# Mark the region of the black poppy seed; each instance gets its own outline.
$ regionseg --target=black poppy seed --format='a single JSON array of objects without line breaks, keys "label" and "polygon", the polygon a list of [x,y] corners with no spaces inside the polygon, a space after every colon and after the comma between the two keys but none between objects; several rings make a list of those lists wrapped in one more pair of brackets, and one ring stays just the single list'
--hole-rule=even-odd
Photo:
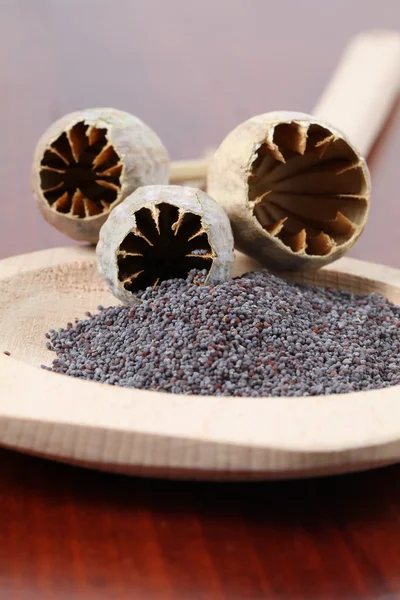
[{"label": "black poppy seed", "polygon": [[115,306],[108,308],[98,307],[99,313],[74,324],[68,323],[65,329],[49,330],[47,348],[57,352],[57,358],[49,369],[61,373],[114,385],[175,393],[228,396],[293,396],[344,393],[400,385],[400,307],[393,305],[378,294],[354,295],[349,292],[291,284],[260,270],[215,286],[203,286],[207,272],[191,272],[186,280],[163,281],[155,290],[149,288],[137,294],[142,303],[134,307]]},{"label": "black poppy seed", "polygon": [[4,353],[3,351],[4,355],[8,356],[12,356],[11,355],[9,351],[4,351]]}]

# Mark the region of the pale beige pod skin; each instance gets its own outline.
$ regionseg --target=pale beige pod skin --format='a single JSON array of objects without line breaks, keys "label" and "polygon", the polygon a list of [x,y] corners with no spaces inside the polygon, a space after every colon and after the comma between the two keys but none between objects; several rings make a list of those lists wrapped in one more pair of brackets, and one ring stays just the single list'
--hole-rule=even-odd
[{"label": "pale beige pod skin", "polygon": [[209,285],[221,283],[229,279],[234,260],[233,237],[229,220],[226,214],[216,202],[201,190],[194,188],[170,185],[154,185],[139,188],[112,211],[108,219],[101,229],[96,251],[99,273],[108,285],[113,295],[127,305],[132,305],[139,302],[134,293],[150,286],[155,287],[163,280],[174,278],[185,278],[191,269],[208,270],[205,284]]},{"label": "pale beige pod skin", "polygon": [[315,269],[339,259],[354,245],[366,225],[369,210],[370,180],[368,168],[357,150],[342,133],[330,125],[307,114],[292,112],[273,112],[254,117],[241,124],[226,137],[214,155],[208,171],[208,192],[225,209],[231,221],[236,247],[272,270],[281,271]]},{"label": "pale beige pod skin", "polygon": [[32,186],[34,195],[41,213],[50,224],[75,240],[97,243],[100,229],[114,207],[137,188],[144,185],[168,183],[169,171],[169,161],[167,151],[154,131],[139,119],[131,114],[111,108],[93,108],[68,114],[51,125],[40,139],[35,150],[32,171]]}]

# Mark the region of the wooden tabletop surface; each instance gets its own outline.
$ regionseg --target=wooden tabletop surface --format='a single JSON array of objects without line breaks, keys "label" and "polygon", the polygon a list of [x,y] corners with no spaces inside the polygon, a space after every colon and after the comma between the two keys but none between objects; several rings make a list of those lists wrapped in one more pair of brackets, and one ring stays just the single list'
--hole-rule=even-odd
[{"label": "wooden tabletop surface", "polygon": [[[51,463],[1,450],[0,459],[0,600],[207,599],[263,599],[400,598],[400,466],[349,476],[306,481],[248,484],[184,483],[123,478]],[[33,149],[40,134],[53,120],[70,111],[91,106],[113,106],[135,113],[156,130],[174,158],[192,158],[218,143],[236,124],[255,114],[277,109],[311,111],[350,36],[365,28],[400,28],[400,3],[396,0],[337,0],[331,3],[314,0],[271,2],[267,0],[203,0],[197,4],[183,0],[36,0],[0,0],[0,179],[2,190],[0,229],[0,257],[72,243],[41,220],[30,194],[29,173]],[[400,147],[400,108],[398,104],[369,159],[373,180],[372,210],[368,227],[351,255],[400,268],[399,241],[400,205],[398,194]]]}]

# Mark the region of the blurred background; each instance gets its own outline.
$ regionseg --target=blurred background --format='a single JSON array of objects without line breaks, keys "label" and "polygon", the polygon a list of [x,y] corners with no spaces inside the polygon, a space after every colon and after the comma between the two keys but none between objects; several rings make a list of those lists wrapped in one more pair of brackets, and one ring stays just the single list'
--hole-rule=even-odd
[{"label": "blurred background", "polygon": [[[359,31],[372,28],[400,29],[400,0],[279,0],[204,0],[197,2],[176,0],[0,0],[0,179],[1,185],[0,258],[43,248],[74,243],[53,229],[42,220],[33,202],[29,182],[32,153],[38,138],[51,122],[69,111],[96,106],[110,106],[133,112],[156,130],[173,158],[195,158],[210,148],[218,146],[224,136],[240,122],[256,114],[279,109],[311,111],[335,67],[348,40]],[[372,210],[366,231],[351,252],[351,256],[400,267],[400,254],[397,231],[400,224],[399,169],[400,163],[400,109],[397,105],[369,160],[373,178]]]}]

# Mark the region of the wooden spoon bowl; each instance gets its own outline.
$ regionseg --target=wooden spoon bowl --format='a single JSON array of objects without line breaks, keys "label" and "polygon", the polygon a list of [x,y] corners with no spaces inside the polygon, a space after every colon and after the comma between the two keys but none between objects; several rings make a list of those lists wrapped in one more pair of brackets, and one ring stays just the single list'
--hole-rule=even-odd
[{"label": "wooden spoon bowl", "polygon": [[[97,274],[95,254],[89,247],[54,249],[6,259],[0,262],[0,444],[6,447],[69,463],[120,473],[203,479],[252,479],[285,478],[354,471],[397,462],[400,458],[400,386],[372,391],[328,396],[293,398],[254,398],[185,396],[116,387],[60,375],[40,369],[41,363],[50,364],[55,355],[46,349],[44,333],[50,328],[60,327],[102,304],[106,306],[117,303]],[[298,281],[344,289],[357,293],[379,292],[393,302],[400,303],[400,271],[351,259],[343,259],[318,271],[289,276]],[[237,254],[234,275],[258,268],[256,261]]]}]

